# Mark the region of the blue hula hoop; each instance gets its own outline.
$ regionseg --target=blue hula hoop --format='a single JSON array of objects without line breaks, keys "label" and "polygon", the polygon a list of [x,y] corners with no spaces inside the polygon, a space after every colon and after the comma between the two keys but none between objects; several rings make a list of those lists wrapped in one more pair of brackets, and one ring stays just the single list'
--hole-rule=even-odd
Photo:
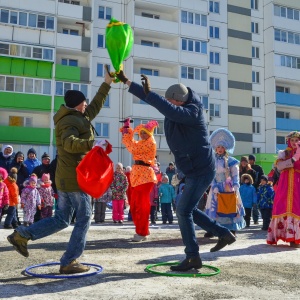
[{"label": "blue hula hoop", "polygon": [[51,263],[46,263],[30,266],[25,269],[25,273],[34,277],[43,278],[59,279],[66,278],[76,278],[87,277],[91,276],[96,275],[102,272],[103,270],[102,266],[96,264],[82,263],[84,265],[90,266],[95,268],[96,270],[95,272],[85,273],[65,275],[65,274],[60,275],[56,275],[40,274],[30,272],[31,269],[35,269],[35,268],[48,266],[55,265],[60,265],[60,263],[58,262],[49,262]]}]

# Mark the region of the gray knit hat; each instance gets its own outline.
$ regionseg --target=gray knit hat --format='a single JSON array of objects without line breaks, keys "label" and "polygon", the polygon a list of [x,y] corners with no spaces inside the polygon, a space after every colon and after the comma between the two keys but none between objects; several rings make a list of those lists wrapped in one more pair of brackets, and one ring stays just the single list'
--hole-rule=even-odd
[{"label": "gray knit hat", "polygon": [[189,92],[187,88],[187,87],[180,83],[181,84],[175,84],[171,86],[167,89],[165,94],[165,98],[170,99],[172,99],[180,101],[185,102],[188,100],[189,96]]}]

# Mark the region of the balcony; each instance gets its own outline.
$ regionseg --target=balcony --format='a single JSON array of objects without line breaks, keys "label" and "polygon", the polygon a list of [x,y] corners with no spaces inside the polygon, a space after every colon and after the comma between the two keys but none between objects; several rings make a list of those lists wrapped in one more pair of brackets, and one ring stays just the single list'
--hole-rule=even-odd
[{"label": "balcony", "polygon": [[7,143],[18,144],[18,143],[25,144],[36,144],[49,145],[50,143],[50,128],[39,128],[29,127],[9,126],[0,126],[0,132],[1,140],[3,143]]},{"label": "balcony", "polygon": [[276,92],[276,104],[278,105],[282,105],[291,106],[300,107],[300,95],[298,94],[293,94],[280,92]]},{"label": "balcony", "polygon": [[147,46],[144,46],[135,44],[133,49],[133,53],[134,57],[135,57],[154,60],[156,61],[178,63],[178,51],[176,50],[163,48],[159,48]]},{"label": "balcony", "polygon": [[158,19],[154,19],[140,16],[137,16],[136,14],[135,18],[134,27],[137,28],[153,31],[166,33],[174,35],[178,35],[178,23],[176,22]]},{"label": "balcony", "polygon": [[79,52],[84,51],[89,53],[91,45],[90,47],[91,42],[89,37],[85,37],[74,35],[65,34],[61,33],[57,33],[57,47],[70,50],[74,50]]},{"label": "balcony", "polygon": [[276,119],[276,130],[282,131],[286,131],[288,132],[296,130],[299,128],[300,128],[300,120],[295,119],[277,118]]},{"label": "balcony", "polygon": [[[177,78],[166,77],[158,76],[146,76],[149,78],[151,85],[152,88],[155,89],[161,90],[165,90],[170,86],[179,82]],[[140,84],[141,80],[140,74],[135,73],[134,76],[134,81]]]},{"label": "balcony", "polygon": [[92,17],[92,11],[91,7],[87,7],[83,6],[69,4],[65,3],[60,3],[59,1],[58,5],[58,9],[57,13],[58,17],[67,18],[77,19],[81,20],[90,21],[92,20],[91,15]]}]

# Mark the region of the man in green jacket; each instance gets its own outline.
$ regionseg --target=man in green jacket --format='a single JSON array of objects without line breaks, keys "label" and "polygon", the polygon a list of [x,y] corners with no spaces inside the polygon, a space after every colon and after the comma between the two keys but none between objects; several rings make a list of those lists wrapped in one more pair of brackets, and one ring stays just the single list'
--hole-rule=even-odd
[{"label": "man in green jacket", "polygon": [[89,151],[97,144],[94,137],[94,128],[91,122],[97,115],[101,109],[109,92],[112,79],[106,71],[105,79],[91,103],[88,106],[85,97],[80,91],[72,90],[67,91],[64,98],[66,105],[62,105],[54,117],[57,150],[58,154],[57,165],[55,176],[55,181],[58,192],[58,207],[55,212],[55,216],[44,219],[27,227],[21,226],[12,234],[7,237],[8,240],[21,255],[28,257],[27,244],[28,240],[36,240],[45,237],[61,230],[69,226],[73,212],[76,210],[76,222],[69,241],[66,251],[61,258],[60,263],[60,273],[65,274],[79,273],[88,271],[89,267],[79,263],[76,259],[81,256],[85,247],[86,239],[86,235],[90,224],[90,220],[92,213],[90,196],[81,191],[77,183],[76,167],[86,154]]}]

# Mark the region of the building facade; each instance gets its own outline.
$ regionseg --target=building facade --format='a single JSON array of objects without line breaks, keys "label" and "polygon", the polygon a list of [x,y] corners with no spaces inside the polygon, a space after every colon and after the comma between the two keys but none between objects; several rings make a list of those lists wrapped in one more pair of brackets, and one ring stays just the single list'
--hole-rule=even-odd
[{"label": "building facade", "polygon": [[[190,0],[117,0],[111,1],[89,0],[40,0],[38,6],[34,0],[16,1],[0,0],[0,144],[12,144],[15,149],[25,152],[33,145],[40,155],[45,151],[55,156],[55,144],[53,116],[63,102],[63,95],[67,89],[80,89],[90,101],[104,79],[104,64],[111,64],[105,45],[105,29],[111,17],[131,25],[134,32],[134,44],[130,56],[124,63],[124,71],[133,81],[140,82],[140,74],[146,74],[150,79],[152,90],[162,95],[170,85],[181,82],[196,91],[204,103],[206,119],[210,133],[220,127],[225,127],[232,131],[236,138],[235,155],[255,153],[273,153],[285,147],[284,136],[290,131],[300,129],[300,58],[298,54],[300,47],[299,13],[300,3],[296,0],[230,0],[224,1]],[[158,157],[163,169],[174,159],[165,140],[162,115],[142,100],[131,95],[122,83],[113,84],[104,108],[93,122],[100,139],[108,139],[113,145],[112,160],[131,166],[131,157],[121,143],[121,136],[118,130],[124,118],[131,117],[134,121],[134,126],[155,118],[161,126],[155,130]]]}]

